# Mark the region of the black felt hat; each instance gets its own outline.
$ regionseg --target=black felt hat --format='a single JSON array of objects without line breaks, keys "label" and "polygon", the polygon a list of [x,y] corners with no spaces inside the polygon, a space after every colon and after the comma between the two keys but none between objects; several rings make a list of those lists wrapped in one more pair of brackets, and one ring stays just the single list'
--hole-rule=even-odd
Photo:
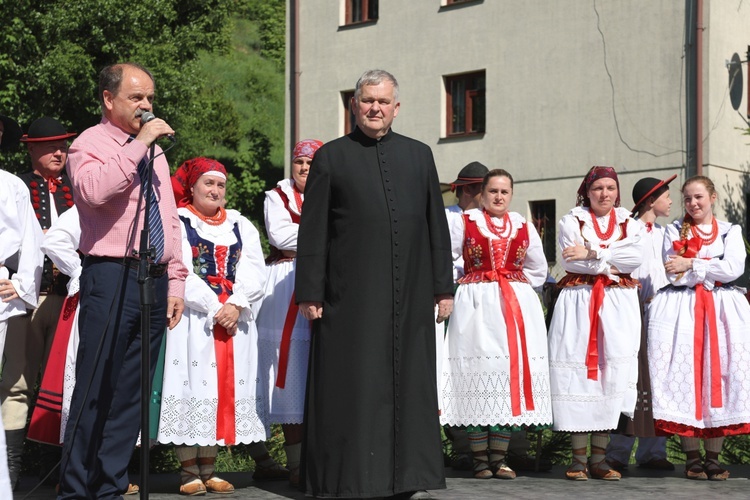
[{"label": "black felt hat", "polygon": [[17,144],[22,135],[22,130],[18,123],[13,119],[3,115],[0,115],[0,120],[3,125],[2,139],[0,141],[0,149],[4,151],[10,150],[12,148]]},{"label": "black felt hat", "polygon": [[78,134],[74,133],[68,133],[60,122],[53,118],[49,117],[43,117],[34,121],[29,128],[28,133],[21,138],[21,142],[44,142],[61,140],[69,138]]},{"label": "black felt hat", "polygon": [[675,174],[665,180],[661,180],[649,177],[643,178],[636,182],[632,192],[633,199],[635,204],[632,212],[635,213],[637,208],[651,196],[655,192],[660,188],[667,185],[678,176]]},{"label": "black felt hat", "polygon": [[483,180],[485,175],[489,172],[488,168],[479,162],[475,161],[468,164],[461,169],[456,180],[451,183],[451,191],[455,190],[456,187],[470,184],[481,183]]}]

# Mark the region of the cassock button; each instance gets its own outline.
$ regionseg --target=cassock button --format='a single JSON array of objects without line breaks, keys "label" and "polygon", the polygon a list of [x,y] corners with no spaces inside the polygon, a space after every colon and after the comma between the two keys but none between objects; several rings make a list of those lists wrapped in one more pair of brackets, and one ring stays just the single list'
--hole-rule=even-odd
[{"label": "cassock button", "polygon": [[393,206],[391,210],[394,211],[397,209],[394,207]]}]

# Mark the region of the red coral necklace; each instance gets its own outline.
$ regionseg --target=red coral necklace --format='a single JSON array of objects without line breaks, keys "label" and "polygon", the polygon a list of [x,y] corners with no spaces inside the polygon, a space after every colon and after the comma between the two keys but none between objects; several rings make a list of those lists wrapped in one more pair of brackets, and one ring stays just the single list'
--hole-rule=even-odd
[{"label": "red coral necklace", "polygon": [[500,238],[506,239],[510,236],[511,228],[511,224],[509,218],[509,214],[506,212],[502,218],[502,223],[499,227],[492,221],[491,217],[488,212],[484,211],[484,215],[486,220],[487,225],[491,232]]},{"label": "red coral necklace", "polygon": [[598,224],[597,219],[593,211],[589,209],[594,229],[597,236],[601,241],[605,241],[610,239],[613,235],[616,224],[616,218],[614,213],[614,209],[610,210],[609,214],[609,219],[607,228],[605,232],[601,231]]},{"label": "red coral necklace", "polygon": [[216,226],[220,225],[226,221],[226,212],[224,208],[220,207],[218,208],[217,213],[213,216],[206,216],[199,212],[191,203],[187,205],[188,210],[192,212],[196,216],[207,224]]},{"label": "red coral necklace", "polygon": [[705,232],[700,229],[697,224],[691,224],[691,231],[694,237],[702,239],[704,245],[711,245],[716,239],[718,235],[718,225],[716,219],[712,218],[711,226],[711,230],[709,232]]}]

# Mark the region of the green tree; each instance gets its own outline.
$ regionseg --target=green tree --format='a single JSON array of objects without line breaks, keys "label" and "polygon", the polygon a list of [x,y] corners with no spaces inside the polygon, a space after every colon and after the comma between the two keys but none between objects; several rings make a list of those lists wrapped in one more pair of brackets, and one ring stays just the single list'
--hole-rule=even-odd
[{"label": "green tree", "polygon": [[[281,176],[284,112],[283,77],[285,3],[279,0],[157,0],[146,5],[119,0],[37,1],[22,0],[14,1],[0,0],[4,28],[0,36],[0,112],[13,117],[26,129],[33,120],[46,115],[56,117],[71,130],[79,132],[100,121],[100,110],[97,94],[98,72],[106,65],[123,61],[136,61],[150,69],[156,81],[155,115],[165,118],[176,131],[177,143],[167,154],[173,168],[194,156],[214,156],[230,169],[229,205],[256,220],[262,220],[262,191]],[[28,169],[28,157],[22,149],[4,157],[3,168],[18,173]]]},{"label": "green tree", "polygon": [[[228,52],[231,29],[230,15],[236,3],[229,0],[158,0],[147,5],[119,0],[93,0],[32,2],[21,0],[14,2],[2,0],[0,6],[7,26],[0,35],[0,99],[1,111],[14,117],[26,128],[32,120],[44,115],[55,116],[73,130],[82,130],[98,122],[100,115],[97,93],[98,72],[106,65],[122,61],[136,61],[149,68],[154,75],[157,87],[156,112],[178,128],[206,123],[195,115],[209,115],[223,104],[210,99],[198,106],[194,103],[203,97],[205,84],[195,62],[201,52],[223,53]],[[9,170],[25,170],[25,158],[20,154],[5,160]],[[230,146],[235,134],[224,135]]]}]

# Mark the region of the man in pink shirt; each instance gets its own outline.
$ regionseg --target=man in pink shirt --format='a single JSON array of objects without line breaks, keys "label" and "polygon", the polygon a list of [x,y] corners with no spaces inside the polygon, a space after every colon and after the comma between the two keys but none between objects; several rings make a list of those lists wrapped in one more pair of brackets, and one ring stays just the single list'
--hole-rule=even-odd
[{"label": "man in pink shirt", "polygon": [[[155,300],[151,310],[150,346],[153,353],[158,352],[166,327],[173,328],[180,320],[184,306],[183,299],[187,270],[182,262],[180,227],[172,192],[167,161],[157,145],[155,152],[152,193],[141,194],[142,178],[145,174],[149,147],[157,138],[175,133],[166,122],[157,118],[142,125],[141,114],[152,110],[154,82],[150,72],[138,64],[124,63],[105,67],[99,75],[99,92],[103,116],[99,124],[84,131],[72,144],[69,151],[68,166],[81,223],[80,250],[85,256],[80,283],[81,290],[79,323],[80,341],[77,360],[77,382],[70,407],[70,420],[65,431],[59,499],[86,498],[119,498],[128,488],[127,466],[139,433],[141,322],[139,288],[137,281],[137,259],[133,258],[144,223],[145,204],[149,202],[152,215],[147,222],[151,233],[149,246],[155,249],[149,274],[154,280]],[[150,368],[153,376],[156,358],[154,354]]]}]

